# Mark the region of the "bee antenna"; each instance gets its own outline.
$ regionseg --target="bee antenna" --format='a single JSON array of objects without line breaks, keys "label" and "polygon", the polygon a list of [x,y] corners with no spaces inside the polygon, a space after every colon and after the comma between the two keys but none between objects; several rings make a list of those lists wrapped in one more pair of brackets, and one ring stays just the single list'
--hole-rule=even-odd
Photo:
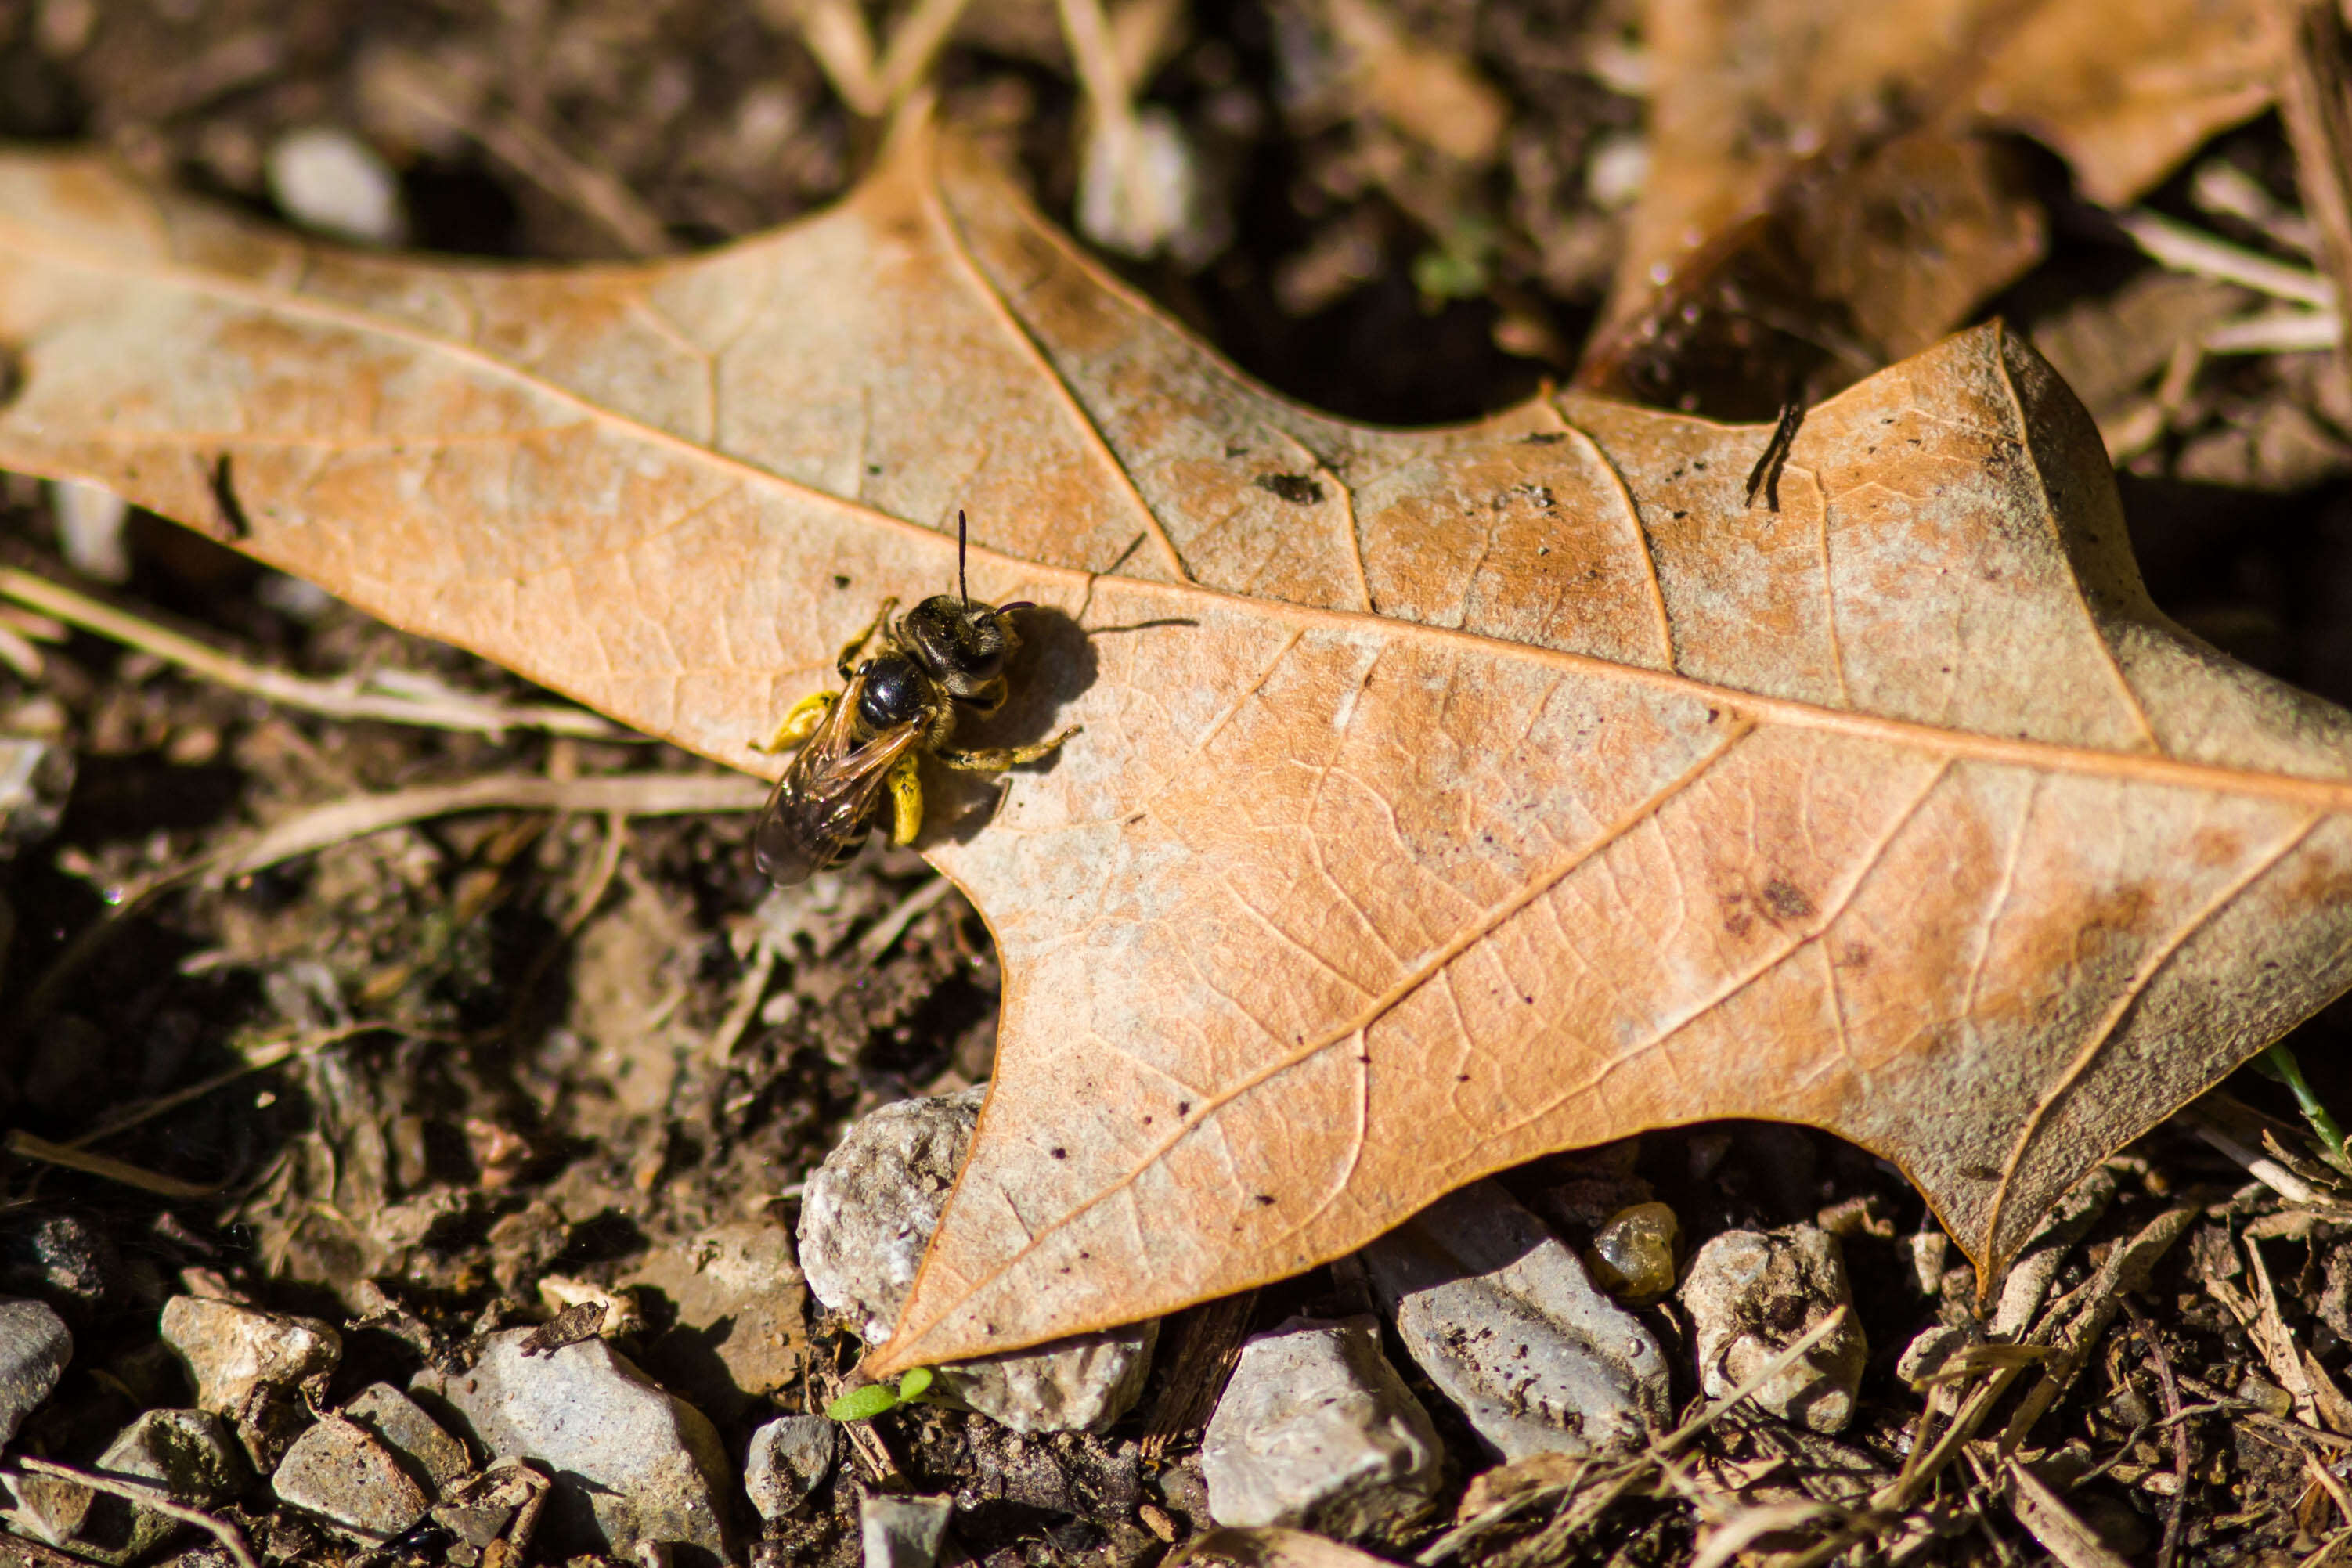
[{"label": "bee antenna", "polygon": [[967,540],[967,524],[964,509],[959,508],[959,593],[967,610],[971,603],[965,578],[965,561]]}]

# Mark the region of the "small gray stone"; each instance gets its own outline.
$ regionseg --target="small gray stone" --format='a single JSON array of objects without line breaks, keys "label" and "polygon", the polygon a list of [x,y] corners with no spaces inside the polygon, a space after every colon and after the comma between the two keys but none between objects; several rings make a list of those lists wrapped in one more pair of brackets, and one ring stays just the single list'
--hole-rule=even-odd
[{"label": "small gray stone", "polygon": [[128,581],[131,571],[125,530],[131,504],[125,497],[99,486],[79,481],[54,480],[49,485],[49,497],[58,528],[60,551],[76,572],[93,580],[120,584]]},{"label": "small gray stone", "polygon": [[251,1478],[244,1455],[228,1426],[214,1414],[198,1409],[157,1409],[143,1413],[119,1435],[97,1462],[100,1471],[162,1482],[176,1500],[210,1508],[240,1493]]},{"label": "small gray stone", "polygon": [[617,1556],[633,1552],[639,1544],[681,1543],[728,1557],[730,1550],[720,1501],[730,1480],[722,1444],[708,1418],[654,1383],[607,1342],[593,1338],[538,1354],[524,1353],[535,1331],[521,1327],[488,1335],[471,1369],[450,1375],[429,1368],[412,1382],[412,1391],[435,1395],[471,1427],[473,1435],[494,1458],[537,1459],[556,1474],[549,1520],[562,1551],[580,1542]]},{"label": "small gray stone", "polygon": [[1899,1357],[1895,1370],[1898,1378],[1921,1393],[1958,1354],[1984,1339],[1981,1331],[1971,1325],[1932,1324],[1915,1336]]},{"label": "small gray stone", "polygon": [[869,1494],[860,1501],[860,1521],[864,1568],[932,1568],[940,1553],[951,1512],[952,1498],[945,1496],[922,1498]]},{"label": "small gray stone", "polygon": [[[200,1410],[165,1409],[146,1412],[116,1437],[98,1461],[97,1469],[130,1479],[161,1483],[174,1500],[211,1508],[240,1492],[250,1476],[239,1447],[221,1418]],[[181,1521],[113,1494],[97,1491],[63,1478],[25,1475],[15,1482],[20,1498],[19,1521],[40,1539],[110,1564],[127,1563],[152,1550],[182,1528]]]},{"label": "small gray stone", "polygon": [[[900,1102],[879,1108],[856,1124],[808,1183],[799,1230],[800,1262],[811,1291],[825,1307],[855,1317],[869,1345],[887,1342],[954,1181],[986,1095],[983,1085],[949,1095]],[[1158,1319],[1015,1352],[938,1367],[935,1391],[1017,1431],[1102,1430],[1134,1406],[1149,1373]]]},{"label": "small gray stone", "polygon": [[44,1302],[24,1300],[0,1300],[0,1445],[13,1439],[25,1419],[50,1396],[73,1354],[72,1337],[61,1317]]},{"label": "small gray stone", "polygon": [[745,1472],[745,1489],[761,1517],[772,1521],[789,1516],[823,1481],[835,1460],[838,1440],[837,1425],[823,1416],[782,1416],[759,1427],[751,1436]]},{"label": "small gray stone", "polygon": [[621,1286],[658,1289],[677,1309],[674,1324],[647,1350],[647,1364],[667,1382],[723,1415],[743,1408],[751,1400],[788,1386],[799,1376],[806,1350],[804,1312],[807,1292],[795,1260],[793,1233],[780,1225],[747,1222],[717,1227],[685,1243],[656,1249]]},{"label": "small gray stone", "polygon": [[176,1521],[63,1478],[30,1473],[14,1478],[5,1487],[16,1494],[9,1527],[37,1540],[72,1550],[77,1555],[112,1564],[126,1563],[157,1547],[179,1527]]},{"label": "small gray stone", "polygon": [[236,1416],[257,1387],[292,1388],[315,1401],[323,1396],[328,1381],[340,1360],[341,1338],[333,1329],[318,1320],[265,1312],[221,1300],[184,1295],[168,1300],[161,1315],[162,1338],[180,1357],[197,1384],[197,1405],[218,1414]]},{"label": "small gray stone", "polygon": [[388,1384],[379,1383],[370,1386],[344,1406],[341,1416],[362,1427],[388,1448],[428,1493],[437,1496],[466,1475],[472,1467],[466,1448],[403,1392]]},{"label": "small gray stone", "polygon": [[1828,1435],[1843,1429],[1851,1419],[1868,1351],[1862,1328],[1851,1312],[1852,1291],[1838,1240],[1815,1226],[1801,1224],[1769,1232],[1732,1230],[1713,1237],[1691,1260],[1680,1294],[1692,1321],[1702,1390],[1710,1399],[1726,1396],[1843,1305],[1850,1310],[1842,1326],[1755,1392],[1756,1404],[1773,1414]]},{"label": "small gray stone", "polygon": [[360,1424],[339,1416],[330,1416],[312,1426],[288,1452],[272,1479],[272,1489],[283,1502],[317,1516],[364,1542],[382,1542],[404,1533],[425,1516],[431,1500],[387,1447]]},{"label": "small gray stone", "polygon": [[514,1558],[525,1554],[550,1490],[548,1478],[520,1461],[509,1459],[491,1464],[480,1474],[458,1483],[431,1511],[433,1520],[455,1538],[444,1550],[449,1561],[459,1568],[474,1568],[492,1542],[504,1538]]},{"label": "small gray stone", "polygon": [[1380,1352],[1378,1319],[1361,1315],[1336,1322],[1293,1318],[1247,1342],[1205,1433],[1202,1456],[1211,1515],[1221,1526],[1296,1526],[1340,1538],[1355,1538],[1408,1520],[1427,1509],[1441,1479],[1443,1450],[1429,1417]]},{"label": "small gray stone", "polygon": [[1585,1454],[1635,1447],[1669,1422],[1671,1409],[1666,1359],[1648,1330],[1594,1285],[1576,1255],[1496,1183],[1480,1182],[1450,1195],[1363,1249],[1366,1270],[1414,1360],[1506,1461],[1541,1452]]}]

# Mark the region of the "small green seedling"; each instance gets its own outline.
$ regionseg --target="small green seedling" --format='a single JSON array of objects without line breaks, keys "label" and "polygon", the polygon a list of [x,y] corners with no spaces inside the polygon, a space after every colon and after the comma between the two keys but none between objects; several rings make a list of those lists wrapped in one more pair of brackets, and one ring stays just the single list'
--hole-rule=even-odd
[{"label": "small green seedling", "polygon": [[2272,1046],[2256,1062],[2259,1069],[2288,1088],[2319,1144],[2323,1158],[2338,1170],[2352,1174],[2352,1155],[2347,1155],[2345,1134],[2328,1109],[2307,1082],[2292,1051],[2282,1042]]},{"label": "small green seedling", "polygon": [[1444,232],[1434,236],[1437,243],[1413,258],[1409,270],[1424,310],[1433,313],[1452,300],[1479,298],[1490,287],[1501,235],[1495,225],[1476,214],[1465,214],[1457,217]]},{"label": "small green seedling", "polygon": [[935,1379],[931,1368],[917,1367],[903,1375],[895,1387],[886,1383],[876,1383],[855,1389],[829,1404],[824,1412],[827,1418],[838,1422],[866,1421],[901,1406],[920,1402]]}]

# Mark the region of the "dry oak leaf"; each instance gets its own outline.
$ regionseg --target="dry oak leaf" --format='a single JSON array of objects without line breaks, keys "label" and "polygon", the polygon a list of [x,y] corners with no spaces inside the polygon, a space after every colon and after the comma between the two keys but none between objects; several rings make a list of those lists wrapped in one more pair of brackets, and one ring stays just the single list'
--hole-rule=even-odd
[{"label": "dry oak leaf", "polygon": [[[1633,212],[1611,298],[1580,378],[1586,386],[1630,386],[1661,401],[1689,386],[1712,408],[1741,405],[1712,382],[1754,380],[1768,411],[1786,390],[1790,361],[1812,348],[1831,361],[1814,381],[1831,387],[1929,344],[2042,255],[2042,204],[2000,133],[2024,132],[2059,152],[2090,200],[2118,206],[2139,195],[2209,137],[2269,105],[2285,58],[2287,35],[2273,0],[1647,0],[1643,32],[1654,56],[1651,172]],[[1716,336],[1740,338],[1752,361],[1738,371],[1649,362],[1737,354]]]},{"label": "dry oak leaf", "polygon": [[0,415],[0,465],[107,484],[416,631],[461,643],[648,731],[744,769],[773,770],[749,748],[887,594],[908,602],[953,581],[955,509],[972,514],[974,594],[1040,602],[1000,736],[1086,729],[988,810],[939,810],[923,848],[991,922],[1004,968],[1000,1068],[972,1151],[880,1371],[988,1353],[1174,1309],[1343,1255],[1453,1187],[1540,1153],[1707,1117],[1775,1117],[1822,1126],[1900,1163],[1969,1252],[1994,1269],[2081,1174],[2340,991],[2352,970],[2352,717],[2226,660],[2168,625],[2143,595],[2097,434],[2046,365],[1996,328],[1971,331],[1869,379],[1804,421],[1771,511],[1742,498],[1767,434],[1590,400],[1537,401],[1462,429],[1383,432],[1315,415],[1252,385],[1086,261],[996,172],[950,140],[912,133],[839,209],[699,258],[559,273],[350,256],[296,243],[69,157],[0,160],[0,338],[16,354],[17,394]]}]

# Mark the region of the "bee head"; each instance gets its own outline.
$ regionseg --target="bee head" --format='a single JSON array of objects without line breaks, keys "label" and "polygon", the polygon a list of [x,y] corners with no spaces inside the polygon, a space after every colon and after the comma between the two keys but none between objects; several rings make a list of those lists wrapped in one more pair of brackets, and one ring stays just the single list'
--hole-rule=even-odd
[{"label": "bee head", "polygon": [[1008,653],[1018,642],[1007,619],[1010,611],[1025,606],[992,607],[968,601],[953,595],[938,595],[919,602],[901,622],[898,632],[909,652],[953,697],[973,698],[1001,677]]}]

